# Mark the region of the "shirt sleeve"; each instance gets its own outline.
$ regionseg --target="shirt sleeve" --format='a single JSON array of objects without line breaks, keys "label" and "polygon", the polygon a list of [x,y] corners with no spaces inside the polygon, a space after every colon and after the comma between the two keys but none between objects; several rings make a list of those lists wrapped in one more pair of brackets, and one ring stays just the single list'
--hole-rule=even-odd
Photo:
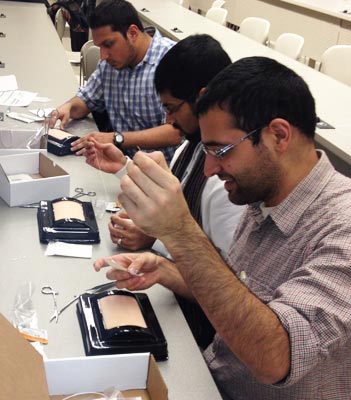
[{"label": "shirt sleeve", "polygon": [[97,68],[94,72],[89,78],[86,84],[80,87],[76,95],[83,100],[87,105],[90,110],[94,111],[103,112],[106,108],[104,98],[103,85],[103,81],[107,77],[103,77],[103,73],[104,67],[102,62],[100,61]]},{"label": "shirt sleeve", "polygon": [[336,363],[339,356],[342,363],[342,354],[351,334],[351,224],[330,228],[317,244],[313,243],[307,246],[305,259],[303,265],[292,273],[290,279],[276,289],[273,300],[267,304],[276,314],[289,335],[290,342],[291,362],[290,372],[286,379],[276,385],[282,387],[292,385],[304,377],[320,363],[326,363],[334,358]]},{"label": "shirt sleeve", "polygon": [[239,206],[230,202],[227,191],[223,187],[223,182],[216,175],[208,179],[204,188],[202,196],[201,208],[202,222],[203,230],[224,258],[227,254],[233,239],[233,235],[244,211],[247,206]]}]

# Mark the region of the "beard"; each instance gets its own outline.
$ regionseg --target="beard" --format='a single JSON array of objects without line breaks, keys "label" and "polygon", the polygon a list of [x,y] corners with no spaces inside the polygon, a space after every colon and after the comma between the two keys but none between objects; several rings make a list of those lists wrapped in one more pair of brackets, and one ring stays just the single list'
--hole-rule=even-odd
[{"label": "beard", "polygon": [[226,181],[225,185],[228,192],[228,197],[231,202],[237,205],[253,204],[260,201],[269,202],[270,199],[274,198],[279,190],[279,185],[282,176],[282,172],[279,166],[273,161],[268,152],[264,150],[260,152],[260,155],[254,165],[249,166],[247,169],[234,175],[224,174],[218,174],[219,178]]},{"label": "beard", "polygon": [[173,123],[173,127],[180,130],[183,134],[186,140],[187,140],[192,143],[199,143],[201,140],[201,134],[199,129],[196,131],[192,133],[188,133],[184,131],[180,125],[176,123]]}]

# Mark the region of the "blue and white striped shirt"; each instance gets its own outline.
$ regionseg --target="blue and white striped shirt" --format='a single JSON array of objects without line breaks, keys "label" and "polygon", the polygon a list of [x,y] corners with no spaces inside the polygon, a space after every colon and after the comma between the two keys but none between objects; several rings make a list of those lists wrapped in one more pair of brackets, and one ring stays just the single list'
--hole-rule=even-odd
[{"label": "blue and white striped shirt", "polygon": [[[106,61],[100,61],[95,71],[90,77],[85,86],[80,87],[77,96],[81,98],[87,105],[90,110],[101,112],[107,109],[112,126],[115,131],[134,131],[146,129],[161,125],[165,122],[165,111],[163,107],[154,85],[154,77],[156,68],[159,62],[165,54],[175,43],[171,40],[162,36],[155,28],[151,28],[154,33],[150,46],[143,60],[133,68],[128,67],[121,70],[118,70],[109,65]],[[166,147],[161,149],[169,163],[175,151],[175,147]],[[132,158],[136,150],[132,149],[128,149],[123,152]],[[150,28],[146,29],[147,34]]]}]

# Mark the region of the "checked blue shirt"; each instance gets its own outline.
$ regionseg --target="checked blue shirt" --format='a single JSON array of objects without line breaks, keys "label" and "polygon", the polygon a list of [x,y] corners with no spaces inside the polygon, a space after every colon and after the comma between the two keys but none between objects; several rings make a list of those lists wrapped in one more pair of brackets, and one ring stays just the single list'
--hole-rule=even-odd
[{"label": "checked blue shirt", "polygon": [[[154,76],[156,68],[159,62],[165,54],[175,43],[171,40],[162,36],[155,28],[150,27],[146,29],[146,33],[154,32],[151,44],[144,58],[138,65],[133,68],[125,68],[122,70],[118,70],[109,65],[106,61],[100,61],[95,71],[90,77],[85,86],[80,87],[77,96],[81,98],[87,105],[91,111],[97,111],[101,112],[107,109],[112,126],[115,131],[124,131],[131,132],[150,128],[161,125],[165,122],[165,111],[154,86]],[[175,147],[166,147],[161,149],[169,163],[175,151]],[[133,149],[128,149],[123,152],[132,158],[136,151]]]}]

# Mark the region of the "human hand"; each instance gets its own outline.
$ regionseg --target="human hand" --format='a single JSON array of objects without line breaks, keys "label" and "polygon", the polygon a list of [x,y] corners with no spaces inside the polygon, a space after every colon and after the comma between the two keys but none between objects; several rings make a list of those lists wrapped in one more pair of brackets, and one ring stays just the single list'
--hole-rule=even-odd
[{"label": "human hand", "polygon": [[111,220],[108,226],[112,242],[126,249],[134,251],[151,247],[155,240],[155,238],[146,235],[139,230],[134,223],[129,217],[125,211],[121,211],[116,214],[111,216]]},{"label": "human hand", "polygon": [[101,143],[91,138],[85,142],[85,151],[83,154],[86,158],[86,163],[95,168],[103,171],[109,173],[115,173],[122,169],[126,165],[127,161],[127,157],[124,156],[123,152],[111,143]]},{"label": "human hand", "polygon": [[56,109],[50,114],[48,118],[49,124],[49,128],[54,128],[57,121],[58,120],[62,121],[61,122],[59,129],[64,130],[65,126],[69,120],[70,118],[71,104],[69,103],[65,103]]},{"label": "human hand", "polygon": [[137,226],[147,235],[163,240],[166,238],[178,233],[181,235],[183,227],[187,224],[190,228],[194,223],[183,195],[182,188],[179,181],[164,164],[162,160],[153,158],[149,154],[138,152],[134,157],[127,167],[128,174],[123,177],[121,181],[121,186],[122,192],[119,196],[119,201]]},{"label": "human hand", "polygon": [[88,145],[88,142],[92,140],[93,138],[96,142],[103,143],[109,143],[113,144],[113,132],[93,132],[89,134],[88,134],[73,142],[72,141],[71,148],[72,152],[75,152],[76,155],[83,155],[85,152]]},{"label": "human hand", "polygon": [[118,289],[139,290],[143,290],[148,288],[159,282],[160,278],[160,272],[161,258],[153,253],[127,253],[125,254],[121,254],[106,258],[100,258],[94,262],[94,268],[97,272],[106,267],[109,267],[109,258],[110,258],[120,265],[126,268],[126,271],[122,271],[118,269],[110,268],[106,273],[106,277],[111,280],[116,280],[116,286]]}]

